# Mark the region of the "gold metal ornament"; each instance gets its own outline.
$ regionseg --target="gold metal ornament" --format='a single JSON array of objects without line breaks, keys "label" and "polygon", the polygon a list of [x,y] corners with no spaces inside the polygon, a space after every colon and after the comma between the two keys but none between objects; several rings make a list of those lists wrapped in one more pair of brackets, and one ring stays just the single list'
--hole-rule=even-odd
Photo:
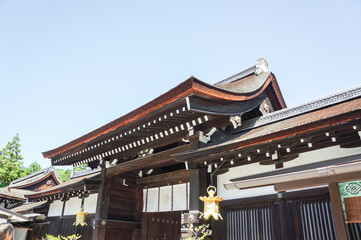
[{"label": "gold metal ornament", "polygon": [[77,212],[76,215],[76,220],[74,224],[72,224],[76,226],[80,224],[82,226],[87,225],[85,221],[86,216],[88,213],[83,211],[85,210],[82,208],[81,207],[80,212]]},{"label": "gold metal ornament", "polygon": [[201,214],[200,218],[202,218],[202,217],[206,220],[208,220],[210,216],[214,216],[212,217],[216,220],[218,220],[219,217],[222,221],[223,220],[222,216],[219,213],[219,202],[223,200],[222,197],[214,196],[214,195],[216,192],[216,187],[212,186],[209,186],[207,189],[208,197],[204,196],[205,197],[199,197],[202,202],[203,200],[204,204],[204,213]]}]

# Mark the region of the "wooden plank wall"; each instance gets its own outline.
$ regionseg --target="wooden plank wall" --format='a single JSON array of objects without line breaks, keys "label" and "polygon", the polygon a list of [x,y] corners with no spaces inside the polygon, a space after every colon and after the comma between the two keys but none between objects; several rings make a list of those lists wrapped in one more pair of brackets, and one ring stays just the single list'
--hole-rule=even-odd
[{"label": "wooden plank wall", "polygon": [[129,221],[139,221],[137,213],[137,202],[139,201],[138,196],[138,190],[135,177],[127,175],[120,175],[112,177],[109,190],[109,200],[108,219],[116,220]]},{"label": "wooden plank wall", "polygon": [[[108,181],[105,199],[108,204],[104,207],[107,214],[99,221],[101,222],[105,220],[105,225],[100,227],[105,230],[104,234],[101,239],[120,239],[128,240],[133,239],[140,239],[141,231],[142,205],[142,201],[143,193],[142,189],[137,186],[135,177],[130,175],[120,174],[121,175],[112,176]],[[98,232],[96,236],[99,236]]]},{"label": "wooden plank wall", "polygon": [[92,234],[93,230],[91,224],[92,226],[92,220],[94,219],[94,215],[88,216],[86,217],[86,221],[87,225],[83,226],[77,225],[79,226],[72,226],[75,221],[75,215],[73,216],[68,216],[60,218],[61,217],[50,217],[46,220],[50,224],[34,224],[33,230],[31,234],[31,238],[29,239],[35,240],[42,239],[43,236],[45,240],[45,235],[48,234],[56,236],[60,235],[65,236],[76,234],[82,235],[82,240],[92,240]]},{"label": "wooden plank wall", "polygon": [[[336,239],[335,225],[333,220],[330,199],[327,188],[322,188],[310,190],[286,193],[280,198],[276,195],[270,195],[243,199],[229,200],[221,203],[221,213],[225,220],[217,224],[219,228],[215,230],[216,239],[226,239],[239,240],[250,239],[261,240],[265,239],[274,240],[286,240],[290,239],[301,240],[329,240]],[[353,240],[359,238],[349,238]]]}]

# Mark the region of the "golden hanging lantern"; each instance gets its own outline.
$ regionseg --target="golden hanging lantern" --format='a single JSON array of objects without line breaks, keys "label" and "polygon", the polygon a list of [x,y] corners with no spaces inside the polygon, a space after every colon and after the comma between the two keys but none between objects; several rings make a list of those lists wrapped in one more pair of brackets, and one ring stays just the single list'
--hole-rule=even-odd
[{"label": "golden hanging lantern", "polygon": [[82,208],[81,207],[80,212],[77,212],[76,215],[76,220],[74,224],[72,224],[76,226],[80,224],[82,226],[87,225],[85,221],[86,216],[88,213],[83,211],[85,210]]},{"label": "golden hanging lantern", "polygon": [[206,220],[208,220],[210,216],[213,216],[214,220],[218,220],[218,217],[223,220],[222,216],[219,213],[219,202],[223,200],[221,197],[215,196],[214,195],[216,192],[216,187],[212,186],[209,186],[207,189],[208,197],[204,196],[205,197],[200,197],[200,200],[204,202],[204,213],[201,214],[200,218],[202,217]]}]

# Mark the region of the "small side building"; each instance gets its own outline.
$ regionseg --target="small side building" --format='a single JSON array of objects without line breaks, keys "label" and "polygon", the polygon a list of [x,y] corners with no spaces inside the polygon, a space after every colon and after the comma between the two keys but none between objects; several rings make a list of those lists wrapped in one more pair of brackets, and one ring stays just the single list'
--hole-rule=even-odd
[{"label": "small side building", "polygon": [[[65,236],[76,234],[82,235],[82,239],[92,239],[92,230],[91,223],[95,216],[98,193],[98,189],[100,182],[100,169],[92,170],[88,169],[83,171],[75,172],[68,181],[48,189],[29,193],[24,196],[28,199],[28,203],[16,208],[15,211],[25,214],[43,214],[45,217],[44,221],[35,224],[34,222],[30,239],[40,239],[47,234],[56,236],[60,235]],[[74,226],[77,211],[78,213],[82,207],[87,214],[85,226]]]},{"label": "small side building", "polygon": [[52,188],[60,184],[59,180],[57,179],[54,167],[48,167],[12,182],[8,187],[0,188],[0,207],[10,210],[15,214],[22,215],[29,221],[11,221],[14,226],[15,236],[15,240],[22,240],[29,239],[35,222],[39,222],[42,215],[46,213],[44,210],[44,206],[46,206],[46,202],[36,203],[30,203],[25,195],[31,194]]}]

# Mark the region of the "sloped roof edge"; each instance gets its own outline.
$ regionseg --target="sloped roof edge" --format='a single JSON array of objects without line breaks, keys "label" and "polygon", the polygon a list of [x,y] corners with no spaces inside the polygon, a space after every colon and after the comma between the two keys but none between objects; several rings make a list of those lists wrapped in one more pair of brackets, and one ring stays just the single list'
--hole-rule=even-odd
[{"label": "sloped roof edge", "polygon": [[[228,91],[206,83],[199,80],[193,76],[167,92],[161,95],[153,100],[121,117],[116,119],[109,123],[85,135],[59,147],[49,151],[43,152],[44,158],[50,158],[82,144],[90,141],[119,127],[123,125],[136,120],[157,109],[166,104],[176,101],[192,94],[198,94],[217,99],[232,101],[244,101],[256,97],[265,90],[268,86],[272,84],[276,91],[279,91],[278,85],[274,76],[271,72],[263,84],[263,85],[257,92],[247,93],[239,93]],[[281,93],[277,93],[277,95],[280,99],[281,104],[285,105]]]}]

